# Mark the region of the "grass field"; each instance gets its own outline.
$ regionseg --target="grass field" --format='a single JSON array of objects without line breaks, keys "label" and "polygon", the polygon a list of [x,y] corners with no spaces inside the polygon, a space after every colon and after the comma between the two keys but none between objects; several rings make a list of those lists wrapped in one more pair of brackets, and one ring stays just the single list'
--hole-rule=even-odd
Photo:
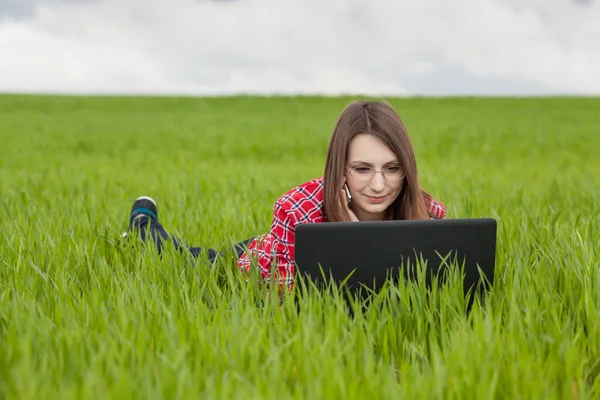
[{"label": "grass field", "polygon": [[260,398],[357,399],[362,398],[509,399],[599,398],[600,394],[600,267],[599,256],[600,99],[390,99],[405,121],[416,148],[422,186],[447,205],[451,217],[495,217],[499,223],[496,279],[492,293],[467,316],[457,284],[428,298],[419,286],[404,283],[396,292],[380,295],[381,306],[350,317],[334,296],[300,298],[302,310],[266,299],[264,309],[254,306],[262,294],[253,283],[243,284],[231,259],[211,270],[202,261],[193,267],[171,248],[161,260],[152,247],[118,242],[134,198],[146,194],[157,198],[161,222],[191,245],[220,247],[268,230],[275,198],[291,187],[322,174],[328,140],[336,118],[350,99],[292,98],[165,99],[143,98],[91,98],[0,96],[0,397],[21,399],[60,398]]}]

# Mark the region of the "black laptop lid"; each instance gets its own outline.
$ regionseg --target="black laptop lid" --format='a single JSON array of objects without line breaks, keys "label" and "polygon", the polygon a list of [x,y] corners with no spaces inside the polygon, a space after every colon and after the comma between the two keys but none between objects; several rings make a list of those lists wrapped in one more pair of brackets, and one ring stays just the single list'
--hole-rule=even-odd
[{"label": "black laptop lid", "polygon": [[464,286],[466,291],[474,284],[481,282],[479,267],[490,285],[493,281],[495,262],[497,222],[490,218],[479,218],[475,219],[450,219],[444,220],[348,222],[309,224],[301,224],[296,227],[295,260],[298,272],[309,276],[313,281],[322,282],[322,269],[327,278],[331,277],[338,282],[348,279],[346,285],[353,288],[362,285],[378,290],[389,275],[397,279],[400,265],[407,266],[407,261],[414,268],[416,260],[427,260],[427,272],[437,272],[444,258],[450,254],[449,260],[464,266]]}]

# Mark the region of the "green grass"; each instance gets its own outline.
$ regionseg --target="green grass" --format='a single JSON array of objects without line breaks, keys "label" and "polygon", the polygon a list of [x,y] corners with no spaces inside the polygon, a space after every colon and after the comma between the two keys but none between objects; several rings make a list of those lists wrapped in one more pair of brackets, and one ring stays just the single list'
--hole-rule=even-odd
[{"label": "green grass", "polygon": [[[457,283],[427,297],[421,287],[407,282],[375,299],[380,306],[349,316],[336,296],[315,294],[299,299],[301,313],[287,300],[281,308],[253,283],[244,284],[230,259],[210,271],[202,261],[194,266],[170,248],[161,260],[151,246],[119,243],[133,199],[144,193],[158,199],[161,222],[191,245],[219,247],[268,231],[274,201],[282,192],[322,173],[329,137],[337,116],[350,99],[293,98],[159,99],[1,96],[0,103],[0,397],[4,398],[268,398],[349,399],[368,398],[509,399],[598,398],[600,389],[600,292],[599,253],[600,99],[391,99],[407,125],[416,149],[422,185],[448,206],[450,217],[495,217],[499,223],[496,280],[491,294],[467,316]],[[265,299],[264,309],[254,306]]]}]

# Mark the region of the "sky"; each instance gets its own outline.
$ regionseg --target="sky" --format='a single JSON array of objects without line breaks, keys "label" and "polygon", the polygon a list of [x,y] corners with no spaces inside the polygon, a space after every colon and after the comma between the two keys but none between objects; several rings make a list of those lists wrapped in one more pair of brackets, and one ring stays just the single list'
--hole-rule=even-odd
[{"label": "sky", "polygon": [[207,95],[250,94],[313,94],[330,95],[353,94],[392,96],[505,95],[518,96],[541,95],[600,95],[600,0],[221,0],[0,0],[0,92],[79,94],[162,94]]}]

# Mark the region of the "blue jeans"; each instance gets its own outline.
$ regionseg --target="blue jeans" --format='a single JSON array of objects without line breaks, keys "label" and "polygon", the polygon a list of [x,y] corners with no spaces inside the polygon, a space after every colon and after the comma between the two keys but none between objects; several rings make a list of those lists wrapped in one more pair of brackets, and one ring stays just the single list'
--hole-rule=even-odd
[{"label": "blue jeans", "polygon": [[[162,251],[164,242],[170,240],[179,251],[188,250],[194,258],[198,258],[204,248],[197,247],[188,247],[175,238],[169,235],[164,228],[159,222],[148,217],[142,217],[134,221],[130,228],[138,229],[140,233],[142,240],[147,240],[147,233],[150,232],[150,239],[154,242],[160,255]],[[248,245],[255,238],[250,238],[234,244],[233,250],[236,252],[238,258],[245,252]],[[213,248],[207,248],[206,251],[210,262],[214,262],[219,255],[223,254]]]}]

